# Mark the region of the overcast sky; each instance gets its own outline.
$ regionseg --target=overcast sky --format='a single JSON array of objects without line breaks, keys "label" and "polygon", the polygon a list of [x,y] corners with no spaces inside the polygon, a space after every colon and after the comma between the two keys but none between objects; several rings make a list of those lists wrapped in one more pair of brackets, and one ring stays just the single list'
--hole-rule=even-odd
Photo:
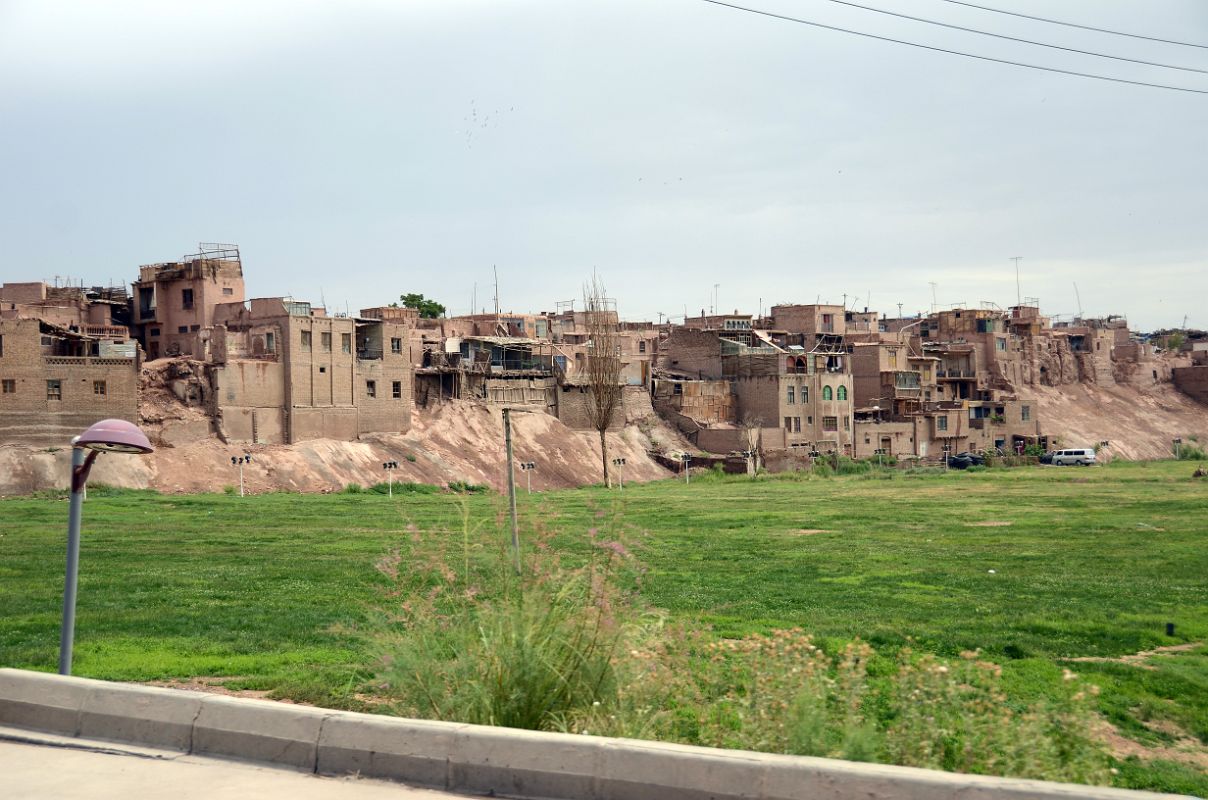
[{"label": "overcast sky", "polygon": [[[492,265],[497,266],[503,310],[538,311],[579,296],[595,268],[626,319],[695,313],[713,304],[750,313],[779,302],[844,302],[907,314],[938,304],[1015,303],[1014,256],[1020,256],[1022,295],[1038,297],[1045,314],[1077,313],[1076,282],[1085,314],[1125,313],[1136,329],[1208,324],[1208,95],[1165,91],[988,63],[840,34],[691,0],[276,2],[0,2],[0,282],[72,276],[89,284],[132,281],[140,264],[177,259],[204,240],[239,243],[250,296],[290,295],[353,310],[419,291],[465,314],[476,282],[478,307],[493,307]],[[1141,66],[989,39],[815,0],[737,0],[742,5],[982,55],[1208,91],[1208,74]],[[862,4],[1072,47],[1208,70],[1208,50],[1140,41],[1008,17],[936,0],[859,0]],[[1199,0],[977,0],[981,4],[1135,33],[1208,44],[1208,2]]]}]

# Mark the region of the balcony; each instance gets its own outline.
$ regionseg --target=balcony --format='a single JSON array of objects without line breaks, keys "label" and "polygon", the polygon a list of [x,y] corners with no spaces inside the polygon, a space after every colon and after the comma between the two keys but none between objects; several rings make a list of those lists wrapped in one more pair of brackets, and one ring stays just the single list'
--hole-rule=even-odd
[{"label": "balcony", "polygon": [[937,370],[937,379],[942,380],[971,380],[976,378],[975,371],[964,369],[948,369],[946,370]]},{"label": "balcony", "polygon": [[381,360],[383,357],[383,348],[359,347],[356,351],[356,357],[360,360]]}]

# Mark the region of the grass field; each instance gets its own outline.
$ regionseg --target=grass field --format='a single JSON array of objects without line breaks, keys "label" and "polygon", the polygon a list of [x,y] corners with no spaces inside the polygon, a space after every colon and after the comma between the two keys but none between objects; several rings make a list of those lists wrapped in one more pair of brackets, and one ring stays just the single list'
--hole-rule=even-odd
[{"label": "grass field", "polygon": [[[1208,481],[1191,479],[1189,465],[1166,461],[1082,469],[1038,468],[970,473],[828,477],[717,478],[627,486],[622,493],[593,488],[519,497],[526,524],[556,530],[558,547],[572,560],[586,552],[585,531],[615,514],[640,542],[644,599],[690,625],[708,626],[720,638],[799,626],[833,649],[857,637],[886,652],[904,645],[947,657],[976,648],[1003,666],[1009,697],[1022,703],[1055,691],[1067,666],[1100,686],[1099,711],[1141,757],[1117,761],[1117,785],[1208,795],[1204,763],[1208,731]],[[383,579],[373,565],[401,539],[419,537],[424,547],[460,546],[463,506],[478,521],[476,559],[494,558],[504,504],[498,496],[399,493],[391,500],[379,494],[226,496],[94,490],[86,503],[74,672],[96,678],[143,681],[202,676],[236,677],[229,685],[327,705],[354,707],[376,655],[353,631],[382,600]],[[0,666],[53,670],[57,656],[67,503],[59,497],[0,500]],[[1124,664],[1118,657],[1182,643],[1190,647]]]}]

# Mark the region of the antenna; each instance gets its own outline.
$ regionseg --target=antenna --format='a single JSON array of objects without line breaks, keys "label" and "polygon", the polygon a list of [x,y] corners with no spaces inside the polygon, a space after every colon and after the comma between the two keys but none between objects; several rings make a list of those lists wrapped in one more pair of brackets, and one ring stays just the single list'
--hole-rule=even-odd
[{"label": "antenna", "polygon": [[928,282],[932,289],[933,301],[931,311],[933,315],[936,311],[937,304],[936,297],[937,282]]},{"label": "antenna", "polygon": [[1083,310],[1081,304],[1080,297],[1077,286],[1076,282],[1073,283],[1077,303],[1078,307],[1078,315],[1081,320],[1083,314]]},{"label": "antenna", "polygon": [[1018,256],[1016,257],[1012,257],[1008,260],[1013,260],[1015,263],[1017,290],[1017,306],[1022,306],[1022,298],[1020,284],[1020,270],[1019,263],[1023,258]]},{"label": "antenna", "polygon": [[718,303],[718,292],[720,285],[719,283],[714,283],[714,295],[713,312],[715,315],[720,313],[720,309]]},{"label": "antenna", "polygon": [[898,318],[901,319],[902,317],[902,309],[903,305],[902,301],[897,303],[898,311]]},{"label": "antenna", "polygon": [[494,302],[495,306],[495,316],[498,318],[500,314],[499,293],[497,266],[493,265],[495,292]]}]

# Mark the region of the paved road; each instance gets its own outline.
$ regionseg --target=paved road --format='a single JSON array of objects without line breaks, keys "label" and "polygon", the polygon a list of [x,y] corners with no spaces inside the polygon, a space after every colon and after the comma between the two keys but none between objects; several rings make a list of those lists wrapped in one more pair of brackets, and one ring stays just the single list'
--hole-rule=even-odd
[{"label": "paved road", "polygon": [[464,796],[365,779],[320,777],[293,771],[107,743],[54,738],[52,743],[33,744],[0,739],[0,796],[7,800],[150,800],[163,797],[173,800],[209,800],[213,799],[286,800],[445,800]]}]

